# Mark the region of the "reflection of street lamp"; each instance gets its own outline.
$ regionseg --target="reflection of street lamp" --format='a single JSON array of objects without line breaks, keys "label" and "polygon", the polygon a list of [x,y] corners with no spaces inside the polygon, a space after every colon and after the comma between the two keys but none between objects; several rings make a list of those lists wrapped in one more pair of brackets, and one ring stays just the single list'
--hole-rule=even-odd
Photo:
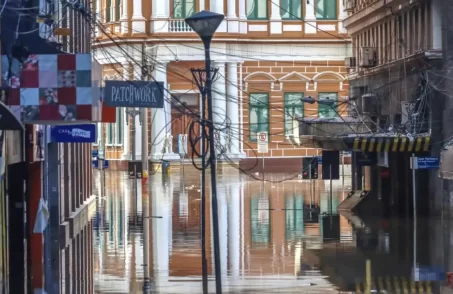
[{"label": "reflection of street lamp", "polygon": [[[216,181],[216,170],[214,129],[213,118],[212,91],[211,61],[210,56],[210,46],[213,36],[217,29],[224,19],[224,15],[206,11],[202,11],[185,19],[185,21],[199,36],[204,44],[205,54],[205,64],[206,78],[202,101],[202,115],[203,123],[206,123],[205,112],[205,100],[207,97],[209,132],[209,140],[211,180],[212,208],[213,231],[214,247],[216,286],[216,294],[222,293],[221,284],[220,266],[219,237],[218,211]],[[202,205],[202,259],[203,281],[203,293],[207,293],[207,264],[205,242],[205,189],[204,170],[202,173],[202,193],[201,197]],[[204,160],[205,156],[204,152],[205,144],[205,138],[204,131],[202,131],[201,138],[201,144],[203,151],[203,162],[202,168],[205,169]]]}]

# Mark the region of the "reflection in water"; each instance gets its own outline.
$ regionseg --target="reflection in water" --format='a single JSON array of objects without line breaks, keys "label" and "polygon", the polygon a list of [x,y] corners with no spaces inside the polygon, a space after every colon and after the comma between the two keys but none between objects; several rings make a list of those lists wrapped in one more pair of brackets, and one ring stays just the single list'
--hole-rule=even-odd
[{"label": "reflection in water", "polygon": [[[374,223],[369,225],[362,220],[348,219],[338,213],[336,208],[347,193],[339,184],[342,180],[334,181],[334,190],[330,194],[328,182],[318,180],[310,187],[308,181],[291,181],[275,184],[252,181],[238,175],[219,175],[218,182],[220,253],[224,293],[306,293],[336,293],[340,291],[355,291],[355,280],[364,281],[364,266],[366,258],[372,260],[374,274],[386,274],[379,265],[383,261],[391,268],[393,263],[404,264],[405,257],[400,247],[412,248],[407,241],[411,229],[396,221],[397,230]],[[201,262],[200,219],[201,209],[198,173],[187,169],[184,177],[172,174],[169,178],[156,173],[149,180],[149,186],[127,179],[125,174],[118,172],[106,172],[105,196],[99,199],[94,230],[95,262],[96,266],[95,285],[97,293],[201,293]],[[209,281],[209,292],[214,294],[214,261],[210,203],[208,198],[207,209],[207,250]],[[410,267],[401,267],[394,273],[401,277],[410,277]]]}]

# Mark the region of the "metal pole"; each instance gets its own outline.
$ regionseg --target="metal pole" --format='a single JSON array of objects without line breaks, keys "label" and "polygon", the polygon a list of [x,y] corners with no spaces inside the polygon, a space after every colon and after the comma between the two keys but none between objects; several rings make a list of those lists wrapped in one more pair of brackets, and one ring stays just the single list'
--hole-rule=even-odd
[{"label": "metal pole", "polygon": [[[147,110],[146,108],[142,108],[141,107],[140,112],[142,127],[142,169],[148,173],[148,119]],[[148,71],[146,55],[145,48],[145,44],[143,41],[142,46],[142,73],[141,80],[146,81],[149,75]]]},{"label": "metal pole", "polygon": [[331,216],[332,214],[333,210],[333,206],[332,199],[333,201],[333,196],[332,192],[333,194],[332,187],[333,187],[332,180],[332,166],[330,163],[329,167],[330,173],[330,204],[329,208]]},{"label": "metal pole", "polygon": [[412,180],[413,200],[413,227],[414,225],[413,232],[414,236],[413,247],[413,258],[414,266],[413,264],[414,269],[414,273],[415,275],[416,265],[416,255],[417,247],[416,243],[417,233],[417,219],[416,188],[416,181],[415,183],[416,178],[415,174],[416,166],[416,158],[414,153],[412,153]]},{"label": "metal pole", "polygon": [[[205,84],[205,89],[202,90],[201,104],[202,128],[201,133],[201,148],[200,152],[202,161],[201,180],[201,214],[202,212],[201,221],[201,230],[202,270],[202,278],[203,294],[208,294],[208,270],[207,266],[206,245],[206,155],[205,151],[206,145],[206,138],[205,134],[206,130],[204,124],[207,120],[206,119],[206,91],[207,89]],[[206,74],[208,74],[208,70],[206,67]],[[210,76],[210,70],[209,73]]]},{"label": "metal pole", "polygon": [[365,293],[367,294],[371,294],[371,262],[368,258],[366,261],[366,288]]},{"label": "metal pole", "polygon": [[219,248],[220,244],[219,237],[218,209],[216,179],[216,157],[213,118],[212,83],[211,69],[210,50],[211,37],[204,37],[203,40],[205,51],[206,84],[207,94],[207,98],[209,129],[210,168],[211,176],[211,190],[212,198],[211,202],[212,206],[213,231],[214,247],[215,272],[216,280],[215,278],[216,286],[216,294],[222,294],[222,286],[220,268],[220,253]]}]

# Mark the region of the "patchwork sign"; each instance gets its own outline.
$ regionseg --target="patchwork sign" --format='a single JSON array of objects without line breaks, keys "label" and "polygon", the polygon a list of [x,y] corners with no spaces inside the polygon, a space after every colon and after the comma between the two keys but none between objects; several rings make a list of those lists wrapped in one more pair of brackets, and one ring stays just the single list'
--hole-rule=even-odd
[{"label": "patchwork sign", "polygon": [[[22,70],[13,66],[11,76],[9,80],[10,84],[7,97],[7,104],[10,108],[23,122],[30,123],[49,124],[66,122],[91,121],[101,121],[100,91],[101,71],[101,66],[91,58],[91,54],[45,54],[43,55],[30,55],[23,65]],[[3,65],[10,63],[4,55],[2,61]]]}]

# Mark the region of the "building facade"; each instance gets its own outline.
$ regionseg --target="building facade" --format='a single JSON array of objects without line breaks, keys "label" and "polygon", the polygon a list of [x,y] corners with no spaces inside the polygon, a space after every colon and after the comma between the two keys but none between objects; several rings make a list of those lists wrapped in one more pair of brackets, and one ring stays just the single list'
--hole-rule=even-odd
[{"label": "building facade", "polygon": [[[287,135],[292,134],[292,117],[299,115],[310,117],[327,117],[337,115],[335,110],[315,104],[303,104],[300,98],[310,96],[316,99],[335,99],[340,101],[349,94],[349,86],[346,77],[345,59],[351,52],[350,40],[343,26],[343,20],[346,16],[342,1],[333,0],[297,1],[234,0],[224,1],[168,1],[148,3],[135,0],[125,1],[96,0],[94,9],[99,13],[103,27],[98,27],[94,49],[97,60],[104,65],[104,79],[139,79],[141,72],[141,43],[146,42],[146,53],[148,60],[153,66],[153,79],[164,82],[167,90],[164,109],[148,110],[150,161],[159,161],[163,159],[162,151],[168,135],[172,141],[170,153],[177,153],[177,135],[186,133],[193,118],[193,112],[200,112],[200,95],[190,69],[204,67],[204,53],[201,42],[194,32],[185,24],[184,19],[197,11],[208,10],[226,15],[216,34],[211,49],[211,57],[218,72],[213,85],[213,108],[215,119],[224,123],[219,139],[230,159],[240,160],[243,166],[253,166],[256,161],[257,153],[256,132],[267,131],[269,139],[269,152],[264,155],[266,165],[275,170],[292,165],[300,167],[300,162],[294,158],[316,154],[317,150],[291,146]],[[111,160],[111,165],[130,159],[132,137],[130,127],[124,123],[126,116],[125,109],[118,109],[117,124],[107,125],[104,135],[106,158]],[[141,157],[142,136],[136,136],[137,158]],[[140,121],[136,116],[136,131],[140,134]],[[185,102],[185,112],[177,105]]]}]

